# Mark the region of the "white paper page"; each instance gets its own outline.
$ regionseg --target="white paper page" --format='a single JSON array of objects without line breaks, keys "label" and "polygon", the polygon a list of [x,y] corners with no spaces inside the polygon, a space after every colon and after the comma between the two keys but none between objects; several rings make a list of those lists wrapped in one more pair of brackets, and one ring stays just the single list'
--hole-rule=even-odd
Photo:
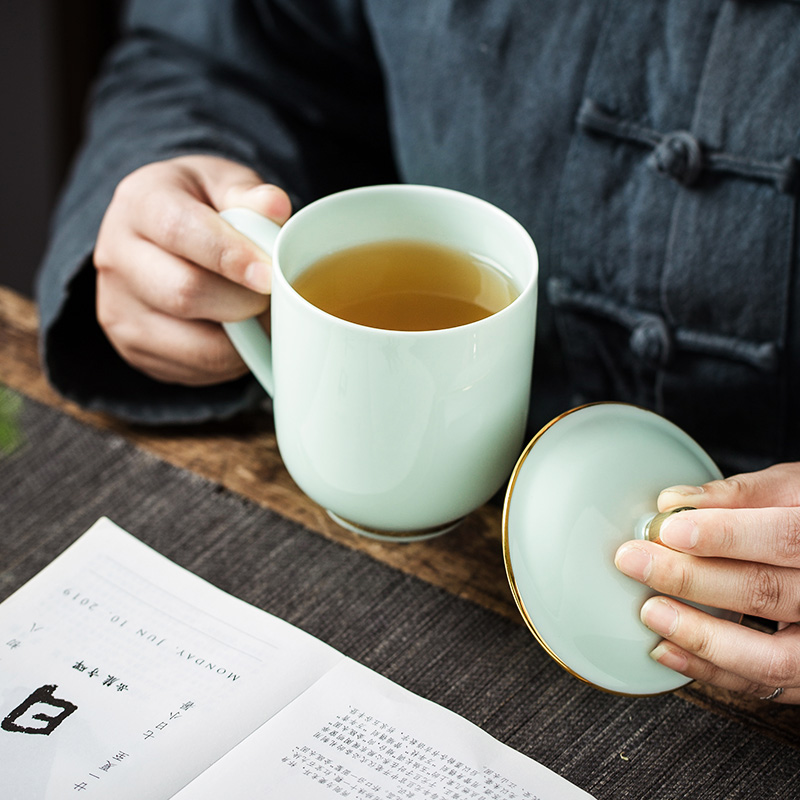
[{"label": "white paper page", "polygon": [[351,660],[342,661],[301,696],[178,794],[175,800],[255,800],[259,798],[285,798],[293,800],[468,800],[586,800],[590,795],[533,760],[508,747],[458,715],[412,693]]},{"label": "white paper page", "polygon": [[228,595],[166,559],[104,518],[0,607],[0,797],[18,800],[62,800],[67,797],[124,800],[166,800],[344,657],[335,650],[294,627]]}]

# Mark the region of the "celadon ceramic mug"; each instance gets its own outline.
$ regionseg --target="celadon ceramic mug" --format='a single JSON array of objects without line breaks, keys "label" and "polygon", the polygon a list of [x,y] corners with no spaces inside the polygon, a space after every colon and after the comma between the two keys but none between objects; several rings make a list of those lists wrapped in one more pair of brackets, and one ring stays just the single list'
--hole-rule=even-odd
[{"label": "celadon ceramic mug", "polygon": [[[347,190],[318,200],[296,213],[282,228],[246,208],[222,211],[223,218],[273,257],[270,337],[254,318],[224,325],[242,358],[272,398],[278,447],[286,468],[300,488],[345,527],[378,538],[395,540],[428,538],[450,529],[494,495],[507,479],[523,446],[529,401],[536,317],[538,258],[533,240],[517,221],[490,203],[456,191],[427,186],[387,185]],[[325,255],[367,243],[409,239],[447,246],[482,257],[509,275],[519,293],[511,304],[481,321],[447,329],[418,331],[387,330],[355,324],[322,311],[299,295],[292,286],[298,275]]]}]

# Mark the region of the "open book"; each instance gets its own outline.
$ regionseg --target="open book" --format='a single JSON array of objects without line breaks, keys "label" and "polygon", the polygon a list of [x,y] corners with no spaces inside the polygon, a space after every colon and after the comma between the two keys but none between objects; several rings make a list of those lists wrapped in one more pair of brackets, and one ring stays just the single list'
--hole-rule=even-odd
[{"label": "open book", "polygon": [[285,798],[289,800],[392,800],[476,798],[533,799],[590,797],[554,773],[501,743],[461,717],[398,686],[300,630],[225,593],[156,553],[104,517],[47,567],[0,606],[0,797],[18,800],[61,800],[72,797],[142,800],[220,798]]}]

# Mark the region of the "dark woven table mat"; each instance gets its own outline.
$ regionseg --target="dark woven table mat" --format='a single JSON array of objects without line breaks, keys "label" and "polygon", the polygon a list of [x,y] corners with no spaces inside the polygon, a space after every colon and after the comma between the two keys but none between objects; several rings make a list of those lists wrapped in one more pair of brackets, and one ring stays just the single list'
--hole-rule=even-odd
[{"label": "dark woven table mat", "polygon": [[15,453],[0,460],[0,600],[31,577],[104,514],[166,556],[223,589],[298,626],[400,684],[463,715],[500,740],[539,761],[599,798],[788,798],[800,796],[800,752],[672,695],[642,699],[611,696],[580,683],[553,663],[522,626],[330,541],[191,473],[179,470],[136,448],[118,436],[90,428],[57,411],[26,400],[22,418],[24,443]]}]

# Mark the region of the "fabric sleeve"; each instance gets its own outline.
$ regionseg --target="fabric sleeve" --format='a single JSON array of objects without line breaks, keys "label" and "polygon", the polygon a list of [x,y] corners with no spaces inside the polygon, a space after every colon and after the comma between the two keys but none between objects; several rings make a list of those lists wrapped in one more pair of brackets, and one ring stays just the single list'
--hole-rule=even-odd
[{"label": "fabric sleeve", "polygon": [[53,216],[50,238],[35,288],[40,312],[42,362],[49,380],[60,393],[88,409],[101,410],[127,420],[148,423],[192,422],[227,417],[259,401],[263,394],[250,377],[215,386],[196,388],[160,383],[133,369],[116,354],[96,321],[92,251],[103,214],[120,179],[145,164],[187,154],[214,154],[245,164],[289,192],[295,209],[315,198],[348,186],[396,180],[388,132],[380,71],[357,0],[133,0],[123,16],[121,38],[105,64],[94,90],[85,138]]}]

